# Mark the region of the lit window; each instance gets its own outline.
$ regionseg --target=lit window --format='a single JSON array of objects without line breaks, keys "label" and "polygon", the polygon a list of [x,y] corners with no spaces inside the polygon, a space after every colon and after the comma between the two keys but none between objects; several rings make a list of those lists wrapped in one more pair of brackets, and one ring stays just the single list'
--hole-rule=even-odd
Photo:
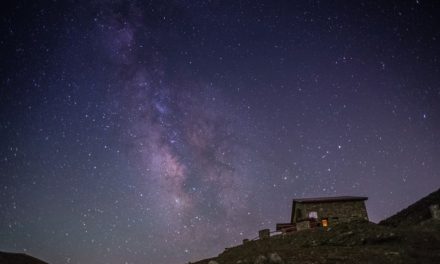
[{"label": "lit window", "polygon": [[322,221],[321,222],[323,227],[327,227],[328,225],[328,220],[326,219],[322,219]]},{"label": "lit window", "polygon": [[317,219],[318,217],[318,215],[316,211],[311,211],[313,212],[309,212],[309,218]]}]

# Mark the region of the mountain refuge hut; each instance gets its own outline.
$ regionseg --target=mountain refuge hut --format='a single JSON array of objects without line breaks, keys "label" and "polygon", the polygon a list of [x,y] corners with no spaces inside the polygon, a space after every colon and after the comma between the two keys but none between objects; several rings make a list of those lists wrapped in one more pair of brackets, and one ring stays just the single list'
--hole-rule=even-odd
[{"label": "mountain refuge hut", "polygon": [[349,196],[340,196],[338,197],[325,197],[311,198],[293,199],[291,218],[290,223],[280,223],[276,224],[276,230],[285,233],[311,228],[319,226],[326,227],[343,222],[348,222],[356,220],[368,220],[368,216],[365,204],[367,197]]}]

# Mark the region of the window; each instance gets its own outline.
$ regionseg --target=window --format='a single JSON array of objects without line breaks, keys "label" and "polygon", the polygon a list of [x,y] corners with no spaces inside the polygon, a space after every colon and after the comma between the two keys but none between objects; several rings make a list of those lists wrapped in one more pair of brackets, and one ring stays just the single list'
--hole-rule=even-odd
[{"label": "window", "polygon": [[329,219],[325,218],[321,220],[322,227],[328,227],[328,220]]},{"label": "window", "polygon": [[317,219],[318,217],[318,215],[316,211],[310,211],[308,217],[309,215],[309,218]]}]

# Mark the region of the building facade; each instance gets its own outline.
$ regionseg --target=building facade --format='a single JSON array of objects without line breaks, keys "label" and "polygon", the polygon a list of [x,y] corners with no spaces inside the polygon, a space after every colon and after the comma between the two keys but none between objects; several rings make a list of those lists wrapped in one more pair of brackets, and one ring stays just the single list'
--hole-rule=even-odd
[{"label": "building facade", "polygon": [[277,231],[284,231],[289,230],[293,231],[315,226],[322,226],[326,227],[332,225],[343,222],[349,222],[355,220],[368,220],[368,216],[365,204],[367,197],[347,196],[341,196],[337,197],[324,197],[314,198],[294,199],[292,206],[291,219],[290,223],[277,224]]}]

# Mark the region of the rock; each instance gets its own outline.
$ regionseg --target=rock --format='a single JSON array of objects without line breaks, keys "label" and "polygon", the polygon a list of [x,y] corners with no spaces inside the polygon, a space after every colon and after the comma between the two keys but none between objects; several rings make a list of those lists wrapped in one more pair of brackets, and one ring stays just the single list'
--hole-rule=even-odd
[{"label": "rock", "polygon": [[439,204],[433,204],[435,205],[430,205],[429,207],[432,217],[432,219],[440,220],[440,211]]},{"label": "rock", "polygon": [[209,264],[220,264],[216,261],[212,260],[207,263]]},{"label": "rock", "polygon": [[279,253],[274,252],[269,255],[269,262],[272,263],[276,264],[280,264],[284,263],[282,259],[278,254]]},{"label": "rock", "polygon": [[314,246],[312,247],[318,246],[319,243],[317,241],[313,240],[310,242],[310,246]]},{"label": "rock", "polygon": [[267,258],[263,255],[260,255],[255,259],[254,264],[265,264],[267,262]]}]

